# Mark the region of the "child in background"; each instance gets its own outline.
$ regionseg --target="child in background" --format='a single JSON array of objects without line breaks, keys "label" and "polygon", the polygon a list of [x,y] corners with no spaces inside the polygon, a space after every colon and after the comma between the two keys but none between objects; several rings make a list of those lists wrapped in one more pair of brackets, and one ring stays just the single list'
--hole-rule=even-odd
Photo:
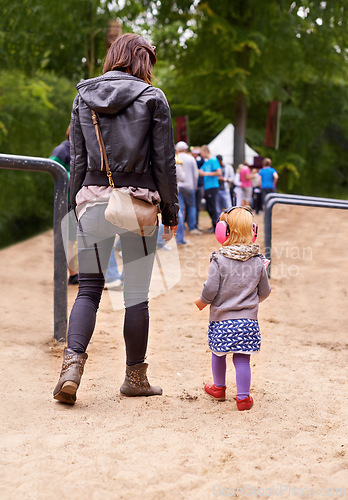
[{"label": "child in background", "polygon": [[211,256],[208,277],[203,286],[201,297],[195,301],[196,306],[201,310],[210,303],[210,312],[208,334],[209,346],[212,352],[212,360],[213,384],[205,384],[205,392],[218,401],[224,401],[226,388],[226,355],[232,352],[236,375],[237,395],[236,400],[238,411],[249,410],[253,404],[253,399],[250,395],[251,372],[250,367],[250,354],[259,352],[261,341],[260,332],[257,319],[258,309],[258,304],[269,296],[271,290],[266,271],[267,262],[259,251],[259,246],[254,244],[257,233],[257,227],[253,222],[253,215],[249,207],[233,207],[223,212],[216,228],[216,235],[222,246],[218,252],[213,252]]}]

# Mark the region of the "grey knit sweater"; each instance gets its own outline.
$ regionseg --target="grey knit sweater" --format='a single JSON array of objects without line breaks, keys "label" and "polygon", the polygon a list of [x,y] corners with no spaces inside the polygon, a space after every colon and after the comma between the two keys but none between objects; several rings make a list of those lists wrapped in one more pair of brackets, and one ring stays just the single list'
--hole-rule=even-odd
[{"label": "grey knit sweater", "polygon": [[258,304],[269,296],[271,290],[264,264],[263,256],[254,256],[245,261],[236,260],[217,253],[213,252],[211,256],[208,277],[203,286],[201,297],[202,302],[211,305],[209,321],[220,321],[230,319],[250,319],[257,320]]}]

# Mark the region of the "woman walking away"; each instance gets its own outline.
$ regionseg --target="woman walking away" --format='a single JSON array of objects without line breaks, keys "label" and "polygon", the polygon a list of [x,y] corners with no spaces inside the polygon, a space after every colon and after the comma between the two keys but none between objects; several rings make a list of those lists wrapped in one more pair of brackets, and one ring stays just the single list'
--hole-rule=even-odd
[{"label": "woman walking away", "polygon": [[258,304],[269,296],[271,290],[265,268],[269,262],[259,252],[259,246],[254,244],[257,233],[257,227],[253,222],[253,215],[250,208],[244,207],[233,207],[223,212],[217,225],[216,232],[217,239],[222,245],[218,252],[212,252],[207,281],[204,284],[201,297],[195,301],[196,306],[201,310],[210,303],[210,320],[208,332],[209,346],[212,352],[212,370],[214,383],[205,385],[205,392],[217,401],[224,401],[226,388],[226,355],[232,352],[236,375],[237,394],[236,401],[238,411],[249,410],[253,404],[253,399],[250,395],[251,372],[250,367],[250,355],[259,351],[261,342],[259,326],[257,320]]},{"label": "woman walking away", "polygon": [[[131,193],[133,197],[155,204],[159,203],[165,228],[164,239],[168,240],[176,233],[178,206],[174,144],[169,107],[163,92],[151,85],[152,70],[156,60],[156,49],[139,35],[125,34],[113,42],[107,54],[102,76],[83,81],[77,85],[78,93],[73,104],[71,123],[71,202],[79,221],[78,228],[79,289],[70,317],[67,338],[67,347],[64,351],[61,375],[53,394],[55,399],[65,403],[74,404],[87,356],[86,350],[94,330],[97,312],[104,286],[104,279],[116,233],[120,238],[124,268],[124,293],[125,313],[123,330],[126,350],[126,375],[120,393],[129,396],[149,396],[162,394],[162,388],[151,386],[146,375],[148,365],[144,362],[147,348],[149,322],[148,295],[155,253],[158,230],[157,224],[147,235],[127,230],[106,220],[105,213],[113,186]],[[100,128],[100,135],[93,124],[91,109]]]}]

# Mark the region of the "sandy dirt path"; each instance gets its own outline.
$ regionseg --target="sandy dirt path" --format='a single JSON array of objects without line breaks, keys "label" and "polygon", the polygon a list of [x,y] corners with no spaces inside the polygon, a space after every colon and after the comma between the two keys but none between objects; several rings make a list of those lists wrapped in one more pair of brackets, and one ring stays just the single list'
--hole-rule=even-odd
[{"label": "sandy dirt path", "polygon": [[[163,386],[164,396],[148,398],[122,398],[118,392],[124,376],[124,350],[122,334],[123,311],[114,311],[108,293],[103,296],[97,323],[76,405],[69,407],[54,401],[51,396],[60,371],[62,346],[53,343],[53,236],[49,232],[1,251],[0,354],[1,388],[0,419],[0,499],[31,499],[190,499],[194,500],[232,497],[247,498],[316,498],[348,496],[347,421],[347,362],[348,220],[346,211],[276,206],[273,219],[272,295],[261,305],[259,317],[262,334],[262,352],[252,357],[252,389],[255,405],[250,412],[238,412],[235,405],[235,379],[232,359],[228,361],[227,400],[223,403],[212,402],[203,392],[203,384],[211,379],[210,355],[207,345],[208,309],[200,313],[194,305],[206,276],[211,251],[219,247],[213,235],[206,234],[189,238],[191,245],[180,249],[181,279],[172,290],[151,300],[150,337],[148,356],[150,382]],[[76,287],[69,287],[69,308],[75,299]],[[257,215],[262,240],[262,217]],[[208,219],[203,215],[202,224],[208,228]]]}]

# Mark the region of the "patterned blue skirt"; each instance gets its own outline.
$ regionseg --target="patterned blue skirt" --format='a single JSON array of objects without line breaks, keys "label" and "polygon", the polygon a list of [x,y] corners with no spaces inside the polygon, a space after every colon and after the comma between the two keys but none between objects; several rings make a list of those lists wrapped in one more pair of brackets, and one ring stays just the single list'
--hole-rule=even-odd
[{"label": "patterned blue skirt", "polygon": [[260,351],[261,339],[259,325],[257,320],[241,319],[233,319],[217,322],[213,321],[209,323],[208,334],[208,341],[211,351],[218,353],[239,353],[252,354]]}]

